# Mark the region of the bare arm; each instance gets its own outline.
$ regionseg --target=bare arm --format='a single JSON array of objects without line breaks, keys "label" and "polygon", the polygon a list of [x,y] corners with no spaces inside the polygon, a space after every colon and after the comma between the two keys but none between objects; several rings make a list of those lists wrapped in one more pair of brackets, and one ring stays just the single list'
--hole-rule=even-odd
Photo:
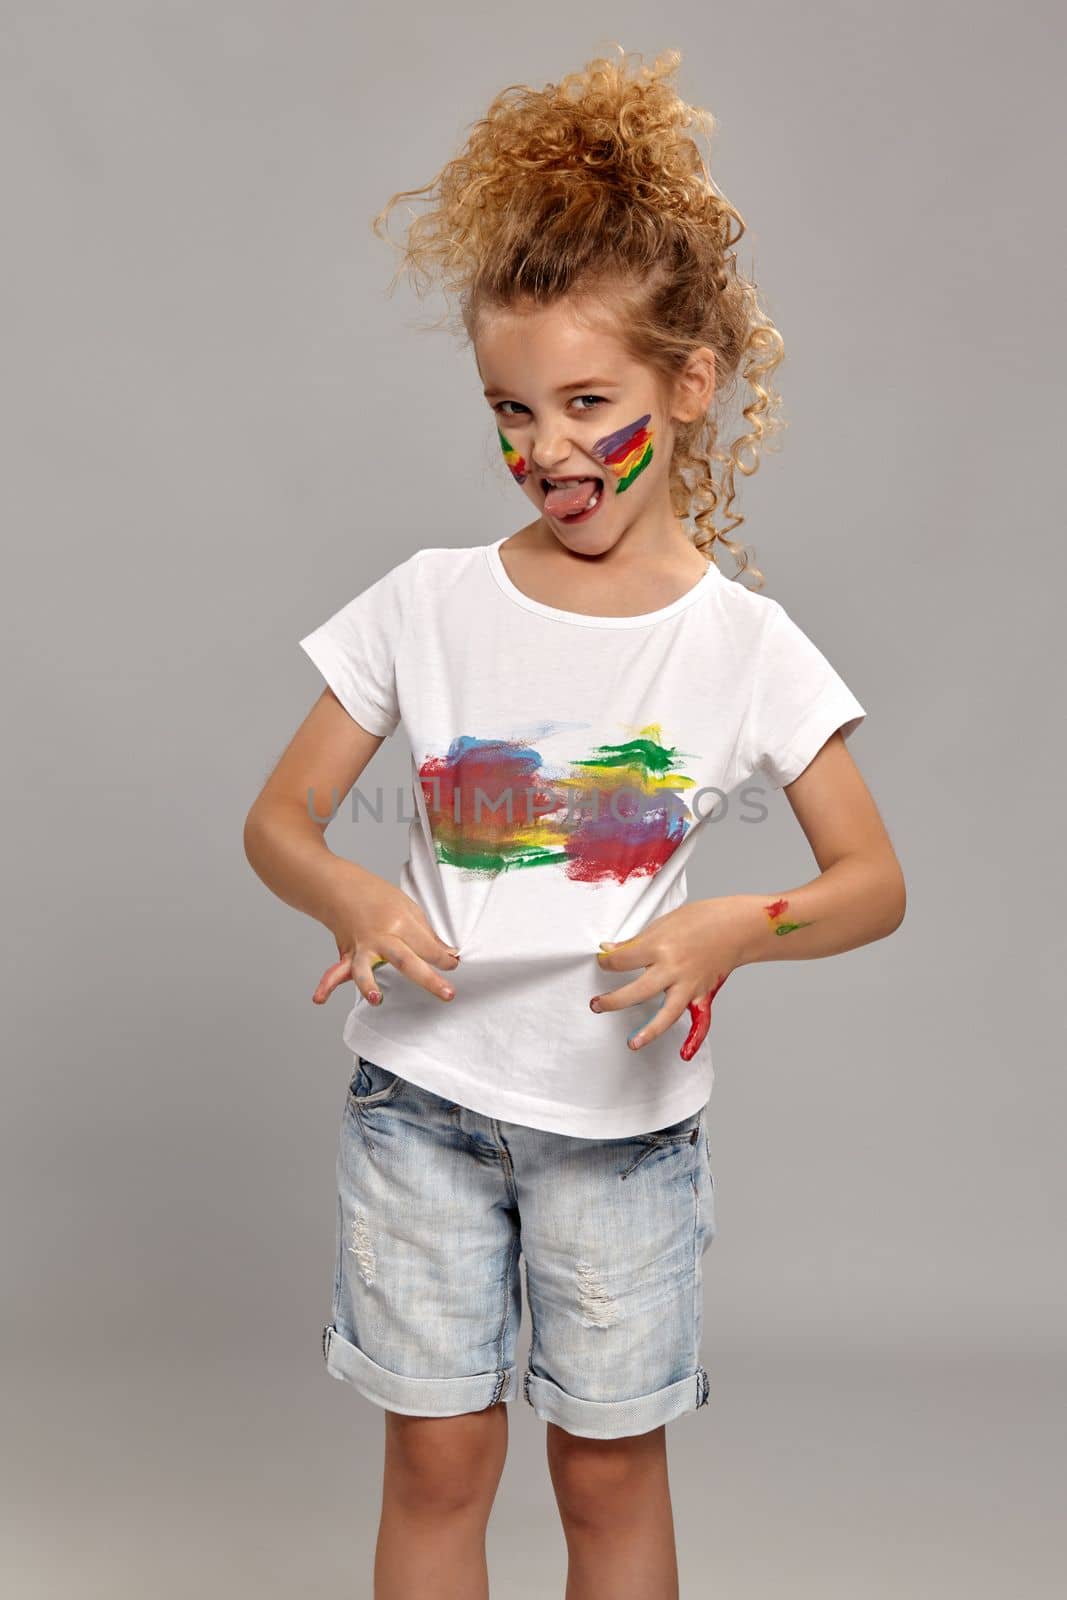
[{"label": "bare arm", "polygon": [[831,737],[801,775],[784,790],[821,872],[804,886],[762,894],[732,896],[738,933],[738,965],[775,960],[808,959],[840,953],[886,937],[901,924],[907,907],[904,875],[872,796],[839,731]]},{"label": "bare arm", "polygon": [[384,741],[352,719],[330,689],[325,689],[291,740],[248,813],[244,827],[244,852],[255,873],[277,897],[325,925],[336,938],[339,960],[315,993],[321,1000],[350,977],[369,1000],[374,992],[373,967],[386,961],[444,1001],[454,992],[433,967],[455,968],[459,960],[430,927],[421,908],[402,891],[373,872],[331,851],[324,838],[329,821]]},{"label": "bare arm", "polygon": [[662,1033],[688,1008],[692,1026],[679,1054],[690,1060],[708,1033],[713,999],[734,969],[749,963],[832,955],[887,936],[903,921],[906,901],[903,873],[870,793],[838,729],[785,792],[821,869],[819,877],[796,889],[716,897],[688,903],[656,919],[635,939],[601,947],[600,970],[619,973],[643,967],[640,977],[591,999],[594,1011],[609,1011],[639,1004],[662,992],[666,1000],[657,1015],[630,1037],[631,1048],[639,1049]]},{"label": "bare arm", "polygon": [[287,903],[333,928],[344,897],[370,875],[360,866],[331,852],[324,837],[329,822],[315,819],[331,818],[384,741],[368,732],[347,713],[330,690],[326,688],[292,738],[246,816],[243,845],[250,865],[270,890]]}]

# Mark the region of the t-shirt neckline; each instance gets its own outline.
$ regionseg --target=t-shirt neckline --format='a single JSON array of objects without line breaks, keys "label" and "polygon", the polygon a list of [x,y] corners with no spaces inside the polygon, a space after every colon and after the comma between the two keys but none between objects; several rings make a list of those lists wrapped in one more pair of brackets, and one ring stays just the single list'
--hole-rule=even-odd
[{"label": "t-shirt neckline", "polygon": [[720,573],[714,562],[708,562],[706,571],[689,590],[667,605],[651,612],[629,616],[602,616],[582,614],[551,606],[527,596],[509,578],[499,552],[500,547],[510,535],[505,536],[483,547],[491,574],[506,597],[530,612],[553,620],[587,626],[606,628],[625,628],[651,625],[671,617],[702,598]]}]

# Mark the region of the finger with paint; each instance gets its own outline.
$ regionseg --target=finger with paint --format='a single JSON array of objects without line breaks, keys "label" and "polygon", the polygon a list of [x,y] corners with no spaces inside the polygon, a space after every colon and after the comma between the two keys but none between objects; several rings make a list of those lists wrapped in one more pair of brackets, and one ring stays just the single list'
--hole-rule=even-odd
[{"label": "finger with paint", "polygon": [[[679,1050],[680,1058],[687,1061],[692,1060],[709,1033],[712,1003],[730,973],[722,973],[711,989],[688,1003],[687,1008],[691,1021],[690,1029]],[[610,952],[636,942],[632,939],[620,942],[601,941],[600,952],[606,951]],[[647,1019],[635,1026],[627,1038],[627,1044],[631,1043],[647,1024]],[[661,1012],[667,999],[666,991],[658,1008]]]},{"label": "finger with paint", "polygon": [[[352,956],[348,955],[340,958],[324,972],[312,996],[313,1003],[322,1005],[342,983],[352,980]],[[373,1004],[379,1004],[382,998],[380,990],[371,990],[368,997]],[[371,962],[371,970],[385,963],[386,958],[380,957]]]},{"label": "finger with paint", "polygon": [[679,1052],[682,1059],[687,1061],[691,1060],[706,1038],[710,1027],[711,1009],[712,1001],[726,980],[728,974],[724,974],[719,979],[715,986],[703,996],[688,1003],[688,1009],[691,1020],[690,1031],[682,1045]]},{"label": "finger with paint", "polygon": [[[690,1029],[679,1050],[680,1059],[691,1061],[707,1037],[710,1027],[712,1001],[721,988],[728,974],[721,976],[716,985],[704,995],[688,1003],[687,1009],[691,1020]],[[628,1037],[628,1043],[632,1040],[645,1024],[641,1023],[636,1026]],[[659,1007],[661,1011],[666,999],[666,994]]]}]

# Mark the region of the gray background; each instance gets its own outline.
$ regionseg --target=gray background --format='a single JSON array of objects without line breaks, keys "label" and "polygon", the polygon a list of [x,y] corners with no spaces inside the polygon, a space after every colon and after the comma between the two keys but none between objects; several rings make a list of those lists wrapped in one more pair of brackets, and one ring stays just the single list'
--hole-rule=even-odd
[{"label": "gray background", "polygon": [[[296,640],[417,547],[483,543],[519,528],[530,514],[502,468],[473,367],[404,284],[387,297],[394,259],[368,221],[392,191],[427,182],[506,83],[545,83],[611,47],[682,49],[681,92],[717,114],[714,175],[750,225],[741,252],[786,340],[784,443],[743,486],[744,537],[777,596],[837,666],[869,712],[853,746],[906,870],[910,910],[895,937],[831,960],[742,969],[716,1008],[711,1137],[720,1233],[705,1262],[710,1407],[669,1429],[683,1593],[703,1597],[1047,1596],[1062,1590],[1053,1514],[1063,1477],[1064,1293],[1062,737],[1062,11],[1050,4],[677,6],[565,5],[368,11],[351,4],[9,4],[2,5],[6,801],[3,1181],[6,1579],[19,1596],[367,1595],[381,1476],[382,1413],[325,1373],[319,1344],[334,1271],[333,1159],[349,1064],[340,1036],[352,989],[317,1010],[309,997],[334,948],[327,931],[270,896],[243,859],[244,813],[322,684]],[[544,1427],[520,1400],[489,1540],[494,1597],[562,1595],[565,1554],[543,1457]],[[799,885],[817,870],[783,796],[769,794],[767,822],[710,829],[690,877],[692,896]],[[406,832],[337,820],[331,845],[395,876]],[[363,782],[407,785],[403,735],[385,745]]]}]

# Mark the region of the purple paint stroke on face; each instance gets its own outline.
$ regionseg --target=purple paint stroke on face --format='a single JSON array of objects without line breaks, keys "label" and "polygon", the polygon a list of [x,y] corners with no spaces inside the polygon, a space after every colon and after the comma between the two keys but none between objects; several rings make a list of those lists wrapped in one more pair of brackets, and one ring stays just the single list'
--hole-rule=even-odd
[{"label": "purple paint stroke on face", "polygon": [[653,430],[646,425],[650,422],[650,414],[646,414],[630,425],[597,441],[593,448],[595,454],[616,478],[616,494],[624,492],[649,465],[653,456]]},{"label": "purple paint stroke on face", "polygon": [[619,430],[598,440],[592,447],[593,454],[600,458],[606,458],[616,453],[620,447],[629,443],[639,431],[643,429],[651,419],[651,414],[646,414],[634,422]]}]

